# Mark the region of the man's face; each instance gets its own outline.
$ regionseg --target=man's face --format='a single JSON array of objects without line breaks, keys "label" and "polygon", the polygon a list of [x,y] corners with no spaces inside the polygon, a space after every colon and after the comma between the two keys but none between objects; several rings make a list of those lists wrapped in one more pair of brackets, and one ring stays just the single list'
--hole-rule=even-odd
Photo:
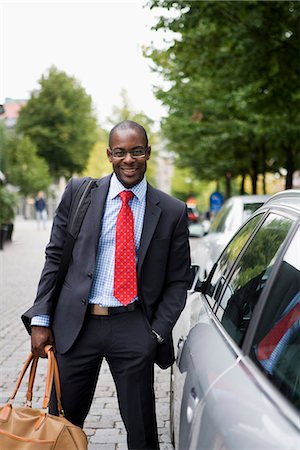
[{"label": "man's face", "polygon": [[118,179],[126,188],[130,188],[137,184],[142,180],[147,167],[146,161],[150,158],[151,149],[149,146],[144,157],[134,158],[127,152],[123,159],[118,159],[111,154],[111,151],[122,150],[126,152],[138,149],[145,149],[146,145],[145,138],[139,130],[133,129],[119,129],[114,132],[111,138],[111,148],[106,150],[109,161],[113,164],[113,169]]}]

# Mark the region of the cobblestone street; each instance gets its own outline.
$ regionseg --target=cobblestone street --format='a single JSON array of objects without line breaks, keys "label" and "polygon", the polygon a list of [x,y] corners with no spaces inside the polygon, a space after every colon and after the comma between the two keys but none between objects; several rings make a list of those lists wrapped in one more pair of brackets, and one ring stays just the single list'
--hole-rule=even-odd
[{"label": "cobblestone street", "polygon": [[[12,242],[5,244],[4,251],[0,251],[0,290],[1,294],[0,307],[1,320],[0,341],[0,404],[5,403],[12,392],[21,368],[30,352],[30,339],[21,321],[20,315],[32,304],[35,295],[38,281],[44,261],[44,249],[49,237],[51,225],[49,221],[47,230],[38,230],[35,221],[25,221],[19,218],[16,222]],[[125,430],[119,414],[115,387],[107,365],[104,361],[101,371],[93,403],[85,424],[85,428],[89,441],[89,450],[127,450]],[[156,366],[155,382],[158,426],[161,450],[170,450],[174,447],[170,444],[169,424],[169,402],[170,370],[163,371]],[[46,360],[41,360],[39,364],[38,373],[35,384],[33,407],[41,407],[44,390]],[[27,379],[22,384],[14,405],[23,404],[25,396]]]}]

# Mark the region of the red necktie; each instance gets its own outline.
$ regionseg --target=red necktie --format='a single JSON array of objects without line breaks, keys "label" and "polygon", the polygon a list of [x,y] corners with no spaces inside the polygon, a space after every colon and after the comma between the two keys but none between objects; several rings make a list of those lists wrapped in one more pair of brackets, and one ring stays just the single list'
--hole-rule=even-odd
[{"label": "red necktie", "polygon": [[269,358],[276,346],[287,331],[300,317],[300,304],[298,303],[275,325],[261,341],[258,346],[258,360],[264,360]]},{"label": "red necktie", "polygon": [[119,194],[122,201],[122,205],[117,218],[116,227],[115,258],[114,287],[114,295],[122,304],[127,305],[137,296],[137,285],[136,266],[135,255],[134,232],[134,222],[132,210],[128,204],[129,200],[135,195],[130,191],[124,191]]}]

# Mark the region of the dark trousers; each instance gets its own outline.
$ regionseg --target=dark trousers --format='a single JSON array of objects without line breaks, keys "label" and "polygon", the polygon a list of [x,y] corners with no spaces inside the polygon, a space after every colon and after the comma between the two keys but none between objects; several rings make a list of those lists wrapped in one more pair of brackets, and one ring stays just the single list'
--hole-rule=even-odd
[{"label": "dark trousers", "polygon": [[[73,347],[65,354],[56,354],[59,368],[62,390],[62,405],[67,419],[73,423],[82,427],[91,405],[103,357],[107,360],[116,386],[120,411],[127,433],[128,449],[159,449],[158,440],[155,408],[154,385],[154,362],[157,344],[155,335],[151,331],[150,326],[139,307],[133,311],[110,316],[88,316],[84,328]],[[55,400],[52,395],[49,411],[53,414],[57,413],[55,406]]]}]

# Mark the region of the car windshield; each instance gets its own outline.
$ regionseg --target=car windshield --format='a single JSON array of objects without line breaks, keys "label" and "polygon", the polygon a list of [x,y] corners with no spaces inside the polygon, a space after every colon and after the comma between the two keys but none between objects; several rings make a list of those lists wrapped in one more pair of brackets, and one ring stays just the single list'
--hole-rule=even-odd
[{"label": "car windshield", "polygon": [[244,204],[243,211],[243,221],[244,223],[249,216],[261,206],[262,206],[263,202],[259,202],[255,203],[248,203]]}]

